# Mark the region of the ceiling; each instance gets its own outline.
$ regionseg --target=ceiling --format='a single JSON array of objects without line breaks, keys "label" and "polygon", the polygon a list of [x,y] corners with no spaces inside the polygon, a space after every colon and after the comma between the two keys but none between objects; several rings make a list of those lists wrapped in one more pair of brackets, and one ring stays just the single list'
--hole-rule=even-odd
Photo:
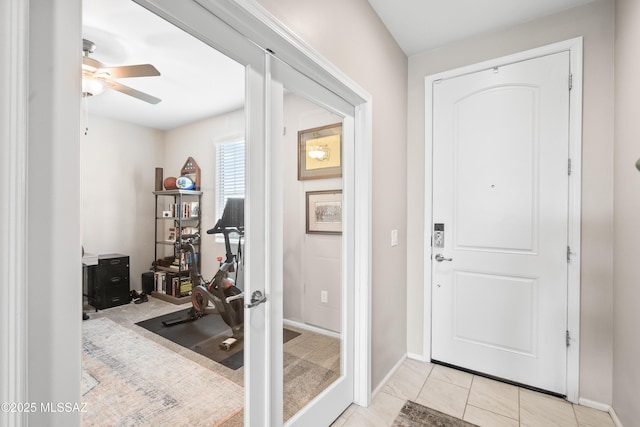
[{"label": "ceiling", "polygon": [[[244,70],[241,65],[129,0],[83,0],[83,37],[94,42],[97,47],[92,57],[109,66],[151,63],[162,73],[157,77],[117,79],[120,83],[162,99],[159,104],[152,105],[112,90],[87,99],[88,113],[118,119],[161,130],[168,130],[199,120],[241,108],[244,104]],[[368,0],[403,50],[408,56],[481,33],[494,31],[590,2],[595,0],[392,0]]]},{"label": "ceiling", "polygon": [[200,41],[129,0],[83,0],[83,37],[96,43],[96,50],[91,56],[108,66],[127,65],[149,63],[155,66],[162,75],[155,77],[121,78],[118,82],[162,99],[160,103],[152,105],[116,91],[108,90],[102,94],[87,99],[87,107],[89,114],[109,117],[161,130],[169,130],[202,119],[241,108],[244,104],[244,67]]},{"label": "ceiling", "polygon": [[593,1],[592,0],[430,0],[368,0],[399,45],[408,56],[479,34],[498,30],[555,13]]}]

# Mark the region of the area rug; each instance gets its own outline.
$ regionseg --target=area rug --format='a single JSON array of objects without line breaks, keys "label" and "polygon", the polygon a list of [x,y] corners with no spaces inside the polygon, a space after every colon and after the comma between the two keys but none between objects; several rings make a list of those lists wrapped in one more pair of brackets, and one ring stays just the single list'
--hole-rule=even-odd
[{"label": "area rug", "polygon": [[284,420],[287,420],[301,409],[314,398],[324,390],[339,377],[338,373],[318,365],[310,361],[297,357],[284,351],[283,357],[284,395],[283,410]]},{"label": "area rug", "polygon": [[243,388],[194,362],[121,326],[105,317],[83,322],[82,385],[82,402],[86,404],[86,413],[82,413],[82,426],[163,426],[168,425],[219,426],[243,411]]},{"label": "area rug", "polygon": [[407,401],[392,426],[395,427],[479,427],[475,425],[416,403],[411,401]]},{"label": "area rug", "polygon": [[[181,311],[160,316],[140,322],[136,324],[173,342],[200,354],[231,369],[236,370],[242,367],[244,362],[243,343],[239,342],[229,350],[220,349],[219,345],[231,335],[231,331],[218,314],[205,315],[197,320],[178,324],[171,326],[165,326],[163,322],[179,319],[187,319],[189,308]],[[283,342],[285,343],[300,335],[300,333],[283,328]]]}]

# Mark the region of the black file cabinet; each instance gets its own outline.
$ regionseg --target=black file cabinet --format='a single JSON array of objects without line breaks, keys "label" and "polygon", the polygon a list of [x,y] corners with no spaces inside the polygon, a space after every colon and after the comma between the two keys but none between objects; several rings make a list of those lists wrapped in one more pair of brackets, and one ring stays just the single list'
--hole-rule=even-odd
[{"label": "black file cabinet", "polygon": [[98,263],[94,270],[88,275],[87,294],[88,303],[97,309],[103,309],[130,303],[129,257],[121,254],[106,254],[98,256]]}]

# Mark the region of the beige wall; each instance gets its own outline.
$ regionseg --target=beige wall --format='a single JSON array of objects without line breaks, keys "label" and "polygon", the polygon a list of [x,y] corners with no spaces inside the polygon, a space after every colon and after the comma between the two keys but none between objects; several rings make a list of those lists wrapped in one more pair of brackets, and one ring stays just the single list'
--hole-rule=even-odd
[{"label": "beige wall", "polygon": [[580,397],[610,405],[612,397],[612,337],[613,225],[611,219],[613,215],[613,55],[614,9],[612,0],[601,0],[556,15],[533,21],[502,31],[479,36],[409,57],[408,175],[408,296],[408,352],[419,355],[423,353],[423,322],[424,250],[423,245],[424,225],[424,76],[580,36],[584,37],[583,145],[582,244],[580,367]]},{"label": "beige wall", "polygon": [[640,102],[639,98],[640,92],[640,61],[637,56],[640,51],[640,3],[636,0],[616,0],[616,49],[615,54],[616,78],[615,93],[616,99],[614,183],[615,214],[614,221],[615,235],[614,314],[613,408],[624,426],[635,426],[640,418],[640,407],[638,403],[638,392],[640,385],[640,335],[638,331],[640,324],[640,285],[638,264],[640,251],[640,172],[633,166],[640,157]]},{"label": "beige wall", "polygon": [[[244,137],[244,110],[238,110],[199,121],[168,131],[158,130],[104,117],[91,116],[88,123],[90,132],[82,138],[81,174],[82,206],[82,242],[86,252],[97,254],[120,253],[130,256],[130,283],[132,289],[141,290],[141,273],[148,271],[154,259],[154,221],[155,213],[154,180],[156,167],[162,167],[164,177],[177,176],[189,156],[194,158],[202,170],[201,180],[203,217],[201,227],[203,237],[201,273],[209,280],[217,270],[216,257],[225,255],[224,243],[204,233],[215,225],[215,143]],[[167,203],[166,199],[160,199],[159,203]],[[159,253],[159,257],[167,254]]]},{"label": "beige wall", "polygon": [[[283,218],[285,226],[283,240],[283,255],[285,262],[283,268],[283,307],[284,319],[309,324],[340,333],[341,315],[341,249],[342,240],[340,235],[306,234],[306,192],[342,189],[342,178],[298,180],[298,131],[342,122],[342,118],[293,93],[289,93],[284,100],[284,125],[286,132],[283,138]],[[327,303],[322,303],[319,298],[323,290],[328,293]]]},{"label": "beige wall", "polygon": [[164,132],[112,119],[94,116],[90,116],[88,122],[89,132],[81,138],[81,150],[82,232],[82,243],[87,253],[98,254],[121,253],[130,257],[130,288],[141,290],[141,274],[148,270],[153,260],[154,228],[154,171],[156,166],[162,166]]},{"label": "beige wall", "polygon": [[225,249],[222,238],[206,234],[206,230],[213,228],[218,219],[216,215],[216,190],[215,147],[216,143],[243,138],[245,133],[245,117],[244,110],[238,110],[199,121],[165,132],[163,173],[165,178],[171,176],[177,177],[189,156],[193,157],[201,169],[201,190],[203,194],[201,200],[202,217],[201,222],[202,247],[201,274],[208,280],[212,278],[216,272],[218,267],[216,257],[225,255]]},{"label": "beige wall", "polygon": [[[366,90],[373,98],[373,228],[372,247],[373,266],[372,285],[372,385],[374,389],[406,352],[406,270],[405,266],[406,248],[406,103],[407,59],[366,0],[259,0],[270,12]],[[390,236],[392,228],[399,231],[399,246],[390,247]]]}]

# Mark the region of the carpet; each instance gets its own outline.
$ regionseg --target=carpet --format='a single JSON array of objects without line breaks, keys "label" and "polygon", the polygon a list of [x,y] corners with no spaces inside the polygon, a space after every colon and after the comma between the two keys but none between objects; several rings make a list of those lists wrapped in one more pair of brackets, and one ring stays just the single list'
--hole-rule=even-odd
[{"label": "carpet", "polygon": [[[136,324],[173,342],[200,354],[231,369],[236,370],[242,367],[244,362],[243,345],[242,341],[234,345],[230,350],[226,351],[219,348],[219,344],[231,335],[231,330],[218,314],[207,314],[197,320],[165,327],[163,322],[179,319],[183,319],[188,317],[189,308],[136,323]],[[300,333],[284,328],[283,333],[283,342],[285,343],[300,335]]]},{"label": "carpet", "polygon": [[162,346],[106,318],[98,318],[83,322],[82,385],[82,402],[86,404],[87,412],[82,414],[82,426],[162,426],[167,425],[218,426],[242,412],[244,400],[242,387]]},{"label": "carpet", "polygon": [[284,351],[283,358],[283,370],[284,390],[283,413],[285,422],[294,415],[309,402],[324,390],[339,377],[339,374],[331,370],[318,365],[312,362],[295,356]]},{"label": "carpet", "polygon": [[392,426],[395,427],[478,427],[475,425],[451,416],[421,405],[411,401],[407,401]]}]

